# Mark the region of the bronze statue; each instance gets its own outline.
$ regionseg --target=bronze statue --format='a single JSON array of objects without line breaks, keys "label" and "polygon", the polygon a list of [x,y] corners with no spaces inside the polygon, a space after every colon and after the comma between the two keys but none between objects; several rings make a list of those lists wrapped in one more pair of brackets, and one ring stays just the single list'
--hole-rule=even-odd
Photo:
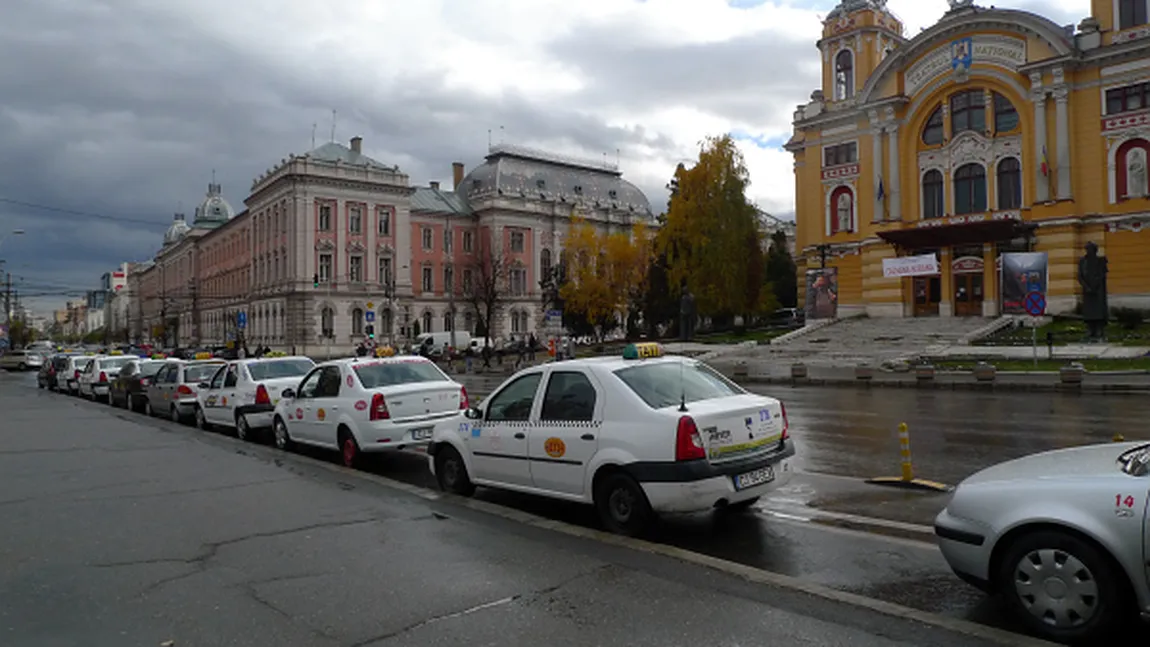
[{"label": "bronze statue", "polygon": [[684,286],[680,304],[680,338],[684,341],[691,341],[694,335],[697,317],[694,297],[686,286]]},{"label": "bronze statue", "polygon": [[1091,241],[1085,244],[1085,255],[1079,260],[1077,277],[1082,290],[1082,317],[1088,328],[1088,341],[1103,341],[1109,314],[1107,295],[1106,278],[1108,271],[1108,262],[1106,258],[1098,256],[1098,246]]}]

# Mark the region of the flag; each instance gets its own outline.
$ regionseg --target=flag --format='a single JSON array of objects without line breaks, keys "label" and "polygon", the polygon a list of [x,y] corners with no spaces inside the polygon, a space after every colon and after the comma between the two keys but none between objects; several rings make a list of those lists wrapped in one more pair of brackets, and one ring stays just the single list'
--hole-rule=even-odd
[{"label": "flag", "polygon": [[877,192],[877,200],[882,201],[885,196],[885,192],[883,180],[880,176]]},{"label": "flag", "polygon": [[1042,148],[1042,156],[1040,169],[1043,175],[1048,177],[1049,173],[1049,165],[1046,146],[1044,145]]}]

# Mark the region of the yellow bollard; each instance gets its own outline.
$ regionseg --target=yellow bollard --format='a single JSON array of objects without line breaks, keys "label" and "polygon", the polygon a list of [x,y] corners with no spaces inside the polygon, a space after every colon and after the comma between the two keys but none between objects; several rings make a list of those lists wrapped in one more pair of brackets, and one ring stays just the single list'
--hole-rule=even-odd
[{"label": "yellow bollard", "polygon": [[1120,433],[1115,433],[1112,438],[1112,442],[1123,442],[1125,441],[1125,437]]},{"label": "yellow bollard", "polygon": [[912,462],[910,450],[908,426],[905,422],[900,424],[898,429],[900,445],[902,480],[907,482],[914,481]]}]

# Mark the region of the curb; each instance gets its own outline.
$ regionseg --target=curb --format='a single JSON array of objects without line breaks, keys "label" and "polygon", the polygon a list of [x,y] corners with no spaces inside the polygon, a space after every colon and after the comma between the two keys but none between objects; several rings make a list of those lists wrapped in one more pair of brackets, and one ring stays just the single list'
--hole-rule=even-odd
[{"label": "curb", "polygon": [[1037,383],[985,382],[956,382],[925,380],[861,380],[854,378],[806,378],[798,379],[787,377],[753,376],[741,377],[736,382],[743,384],[756,384],[779,385],[796,387],[803,386],[829,386],[840,387],[945,390],[985,391],[1085,393],[1108,394],[1143,394],[1150,393],[1150,385],[1126,384],[1091,384],[1087,383],[1069,384],[1054,382],[1047,384]]},{"label": "curb", "polygon": [[888,486],[903,489],[949,493],[954,490],[954,487],[940,482],[916,478],[906,480],[900,477],[875,477],[864,480],[867,484]]}]

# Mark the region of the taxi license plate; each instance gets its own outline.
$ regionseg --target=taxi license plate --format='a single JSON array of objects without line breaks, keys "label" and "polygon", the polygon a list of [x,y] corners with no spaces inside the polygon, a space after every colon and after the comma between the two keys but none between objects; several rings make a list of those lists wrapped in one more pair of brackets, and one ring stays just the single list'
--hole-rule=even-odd
[{"label": "taxi license plate", "polygon": [[745,489],[773,481],[775,477],[772,466],[765,466],[752,471],[736,476],[734,482],[736,490],[741,490]]},{"label": "taxi license plate", "polygon": [[433,427],[423,427],[412,429],[411,434],[413,440],[425,440],[431,438],[433,431]]}]

